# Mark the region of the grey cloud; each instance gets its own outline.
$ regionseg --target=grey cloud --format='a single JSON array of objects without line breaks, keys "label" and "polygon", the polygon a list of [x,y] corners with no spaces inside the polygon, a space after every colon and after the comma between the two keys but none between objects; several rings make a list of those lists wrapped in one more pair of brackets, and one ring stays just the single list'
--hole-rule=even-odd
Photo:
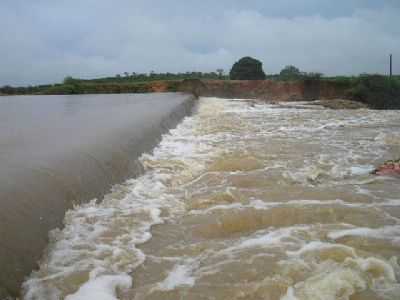
[{"label": "grey cloud", "polygon": [[253,1],[249,4],[242,1],[175,1],[130,1],[126,0],[114,1],[97,0],[65,1],[40,0],[36,1],[3,0],[0,11],[0,24],[2,31],[0,38],[0,84],[33,84],[59,81],[67,75],[82,77],[106,76],[127,71],[131,72],[168,71],[173,72],[194,70],[211,71],[222,66],[227,71],[233,62],[244,55],[251,55],[263,60],[267,73],[278,72],[285,64],[294,64],[306,71],[320,71],[327,74],[357,74],[363,72],[385,72],[389,53],[400,54],[400,28],[398,18],[400,8],[397,1],[360,1],[356,0],[342,1],[315,0]]}]

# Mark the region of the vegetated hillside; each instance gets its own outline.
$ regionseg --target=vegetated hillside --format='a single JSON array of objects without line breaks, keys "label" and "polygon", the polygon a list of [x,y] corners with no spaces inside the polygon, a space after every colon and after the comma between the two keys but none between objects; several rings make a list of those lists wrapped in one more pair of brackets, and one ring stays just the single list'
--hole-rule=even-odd
[{"label": "vegetated hillside", "polygon": [[308,75],[294,80],[280,80],[274,79],[260,80],[186,80],[179,85],[179,90],[193,93],[200,96],[213,96],[227,98],[241,98],[258,99],[268,101],[298,101],[329,100],[346,99],[364,103],[369,107],[375,109],[400,109],[400,77],[396,77],[390,78],[386,76],[378,75],[364,75],[357,77],[341,77],[319,78],[319,76],[312,76]]},{"label": "vegetated hillside", "polygon": [[[182,91],[191,92],[200,96],[213,96],[231,98],[249,98],[276,101],[287,101],[329,99],[348,99],[361,102],[375,109],[400,109],[400,76],[389,77],[381,75],[364,75],[349,77],[344,76],[330,77],[323,77],[317,73],[301,73],[289,66],[286,71],[281,74],[267,76],[268,80],[228,80],[222,75],[222,79],[215,73],[186,73],[189,77],[173,80],[159,80],[160,74],[149,76],[143,81],[137,81],[142,76],[121,78],[115,77],[88,80],[76,79],[68,77],[61,84],[23,87],[13,87],[7,86],[0,88],[0,95],[47,94],[70,94],[125,93],[174,92]],[[177,78],[185,74],[174,74]],[[287,73],[292,70],[292,74]]]},{"label": "vegetated hillside", "polygon": [[81,79],[67,76],[62,83],[45,85],[21,87],[4,86],[0,88],[0,95],[57,94],[85,94],[108,93],[139,93],[176,91],[178,83],[182,80],[187,79],[227,79],[228,77],[224,75],[222,69],[218,69],[217,72],[211,72],[207,73],[199,72],[173,73],[156,73],[152,72],[148,74],[132,73],[125,72],[123,76],[118,74],[113,77],[108,77],[92,79]]}]

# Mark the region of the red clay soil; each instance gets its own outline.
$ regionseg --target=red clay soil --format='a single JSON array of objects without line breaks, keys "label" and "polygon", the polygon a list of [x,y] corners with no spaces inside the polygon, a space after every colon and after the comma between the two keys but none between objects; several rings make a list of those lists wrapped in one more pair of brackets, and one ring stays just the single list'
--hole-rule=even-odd
[{"label": "red clay soil", "polygon": [[167,82],[163,81],[155,81],[150,83],[150,90],[153,92],[161,93],[162,92],[167,92],[169,90]]},{"label": "red clay soil", "polygon": [[179,90],[188,92],[192,92],[199,96],[210,96],[226,98],[258,99],[268,101],[305,101],[321,99],[326,99],[324,100],[343,98],[345,97],[346,90],[333,82],[321,81],[286,81],[264,80],[237,80],[233,81],[215,80],[184,80],[180,86]]}]

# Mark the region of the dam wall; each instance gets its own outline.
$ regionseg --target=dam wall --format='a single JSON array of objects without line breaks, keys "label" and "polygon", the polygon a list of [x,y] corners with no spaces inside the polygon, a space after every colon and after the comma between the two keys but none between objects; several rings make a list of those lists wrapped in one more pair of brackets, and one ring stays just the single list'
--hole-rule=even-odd
[{"label": "dam wall", "polygon": [[286,81],[264,80],[236,80],[232,81],[218,80],[184,80],[179,87],[180,91],[190,92],[198,96],[207,96],[227,98],[258,99],[268,101],[303,101],[322,100],[337,99],[346,97],[347,87],[338,84],[334,82],[318,80]]},{"label": "dam wall", "polygon": [[191,95],[180,93],[155,93],[147,94],[52,96],[20,96],[0,98],[0,242],[0,300],[10,296],[17,297],[23,280],[37,265],[48,243],[48,234],[50,230],[62,227],[65,212],[74,206],[95,199],[99,199],[110,190],[113,185],[138,175],[143,171],[138,159],[142,153],[151,151],[160,140],[162,135],[175,126],[187,115],[191,113],[195,98]]}]

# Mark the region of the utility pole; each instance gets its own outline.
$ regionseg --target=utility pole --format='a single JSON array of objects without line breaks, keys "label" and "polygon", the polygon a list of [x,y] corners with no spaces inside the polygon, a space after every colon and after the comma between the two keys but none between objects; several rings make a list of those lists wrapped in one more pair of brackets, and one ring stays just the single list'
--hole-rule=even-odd
[{"label": "utility pole", "polygon": [[393,74],[392,71],[392,60],[393,62],[392,58],[392,54],[390,54],[390,76],[391,78]]}]

